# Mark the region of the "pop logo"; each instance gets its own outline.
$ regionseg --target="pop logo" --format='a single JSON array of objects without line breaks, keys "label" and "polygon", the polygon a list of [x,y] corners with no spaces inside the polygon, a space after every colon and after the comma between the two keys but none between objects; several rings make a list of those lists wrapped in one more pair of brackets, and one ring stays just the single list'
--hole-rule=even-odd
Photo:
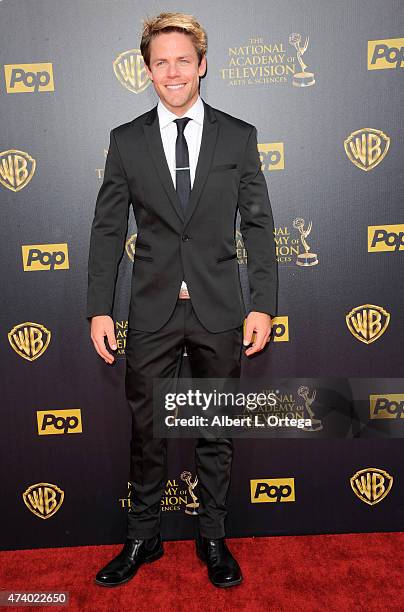
[{"label": "pop logo", "polygon": [[260,479],[250,480],[251,503],[280,502],[295,502],[295,487],[294,478],[281,478],[279,479]]},{"label": "pop logo", "polygon": [[24,271],[33,271],[69,269],[68,248],[67,243],[62,243],[58,244],[26,245],[22,245],[22,251],[23,267]]},{"label": "pop logo", "polygon": [[391,394],[377,395],[370,395],[370,419],[395,419],[404,418],[404,394]]},{"label": "pop logo", "polygon": [[263,172],[267,170],[270,171],[281,170],[285,168],[284,161],[284,142],[279,142],[277,143],[262,143],[258,144],[258,150],[260,158],[261,164],[261,169]]},{"label": "pop logo", "polygon": [[368,70],[391,69],[396,69],[403,68],[404,64],[404,38],[398,38],[396,39],[391,39],[368,41]]},{"label": "pop logo", "polygon": [[[289,341],[289,335],[288,316],[279,316],[272,319],[271,333],[267,342],[268,342],[272,339],[273,342]],[[243,326],[243,335],[245,334],[246,328],[246,319],[244,319]],[[252,342],[254,342],[256,338],[256,332],[254,331],[252,335]]]},{"label": "pop logo", "polygon": [[54,91],[54,84],[52,63],[39,63],[35,64],[13,64],[4,66],[5,73],[6,89],[6,93],[33,93]]},{"label": "pop logo", "polygon": [[368,252],[388,252],[404,250],[404,224],[394,224],[396,225],[368,226]]},{"label": "pop logo", "polygon": [[37,411],[37,416],[38,434],[41,435],[64,434],[82,433],[82,428],[81,409],[68,409],[70,410]]},{"label": "pop logo", "polygon": [[280,316],[278,317],[274,317],[273,321],[272,332],[270,338],[272,338],[274,342],[289,342],[289,329],[288,316]]}]

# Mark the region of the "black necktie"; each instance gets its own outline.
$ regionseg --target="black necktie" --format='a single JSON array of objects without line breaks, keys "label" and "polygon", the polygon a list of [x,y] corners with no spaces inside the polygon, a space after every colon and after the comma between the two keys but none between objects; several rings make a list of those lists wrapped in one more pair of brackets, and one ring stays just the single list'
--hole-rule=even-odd
[{"label": "black necktie", "polygon": [[176,189],[184,215],[189,201],[191,189],[189,158],[188,148],[184,133],[185,126],[192,119],[188,117],[185,117],[174,120],[177,125],[176,154]]}]

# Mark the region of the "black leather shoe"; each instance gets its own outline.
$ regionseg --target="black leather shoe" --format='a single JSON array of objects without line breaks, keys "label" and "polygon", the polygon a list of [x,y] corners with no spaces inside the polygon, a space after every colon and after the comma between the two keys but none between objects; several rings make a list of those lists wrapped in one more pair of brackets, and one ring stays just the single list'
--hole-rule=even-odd
[{"label": "black leather shoe", "polygon": [[234,558],[228,548],[224,538],[214,539],[206,538],[198,534],[196,538],[196,551],[199,558],[207,564],[209,578],[213,585],[217,587],[228,587],[240,584],[242,580],[241,570],[238,563]]},{"label": "black leather shoe", "polygon": [[95,582],[100,585],[109,587],[116,586],[126,583],[134,576],[141,565],[145,562],[150,563],[160,558],[164,552],[160,534],[149,539],[127,539],[121,552],[101,570],[96,575]]}]

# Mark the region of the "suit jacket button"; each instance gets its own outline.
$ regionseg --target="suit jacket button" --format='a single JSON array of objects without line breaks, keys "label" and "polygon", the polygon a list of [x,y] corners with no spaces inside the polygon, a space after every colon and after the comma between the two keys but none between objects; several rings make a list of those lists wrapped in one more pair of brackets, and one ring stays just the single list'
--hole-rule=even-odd
[{"label": "suit jacket button", "polygon": [[182,241],[186,241],[190,240],[190,236],[186,234],[183,234],[182,237]]}]

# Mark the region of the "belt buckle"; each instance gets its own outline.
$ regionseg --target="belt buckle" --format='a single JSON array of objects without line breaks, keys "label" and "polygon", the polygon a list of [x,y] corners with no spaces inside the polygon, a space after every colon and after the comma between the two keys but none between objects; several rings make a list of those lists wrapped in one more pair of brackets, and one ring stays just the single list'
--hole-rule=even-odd
[{"label": "belt buckle", "polygon": [[179,299],[190,299],[190,297],[189,293],[187,289],[181,288],[179,294]]}]

